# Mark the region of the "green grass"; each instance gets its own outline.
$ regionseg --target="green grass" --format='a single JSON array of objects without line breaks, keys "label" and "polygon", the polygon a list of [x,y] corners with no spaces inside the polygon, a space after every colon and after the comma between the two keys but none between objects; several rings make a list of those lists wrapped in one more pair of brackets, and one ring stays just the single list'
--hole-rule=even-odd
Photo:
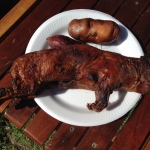
[{"label": "green grass", "polygon": [[2,113],[0,116],[0,149],[3,150],[8,150],[6,149],[11,150],[9,149],[14,150],[32,150],[30,149],[38,150],[42,149],[38,147],[38,146],[22,133],[22,130],[19,129],[14,125],[8,121],[4,118],[3,117]]},{"label": "green grass", "polygon": [[[18,129],[15,125],[11,123],[3,117],[3,114],[0,114],[0,150],[29,150],[33,149],[31,150],[43,150],[46,143],[41,147],[40,147],[29,138],[23,133],[24,128],[20,129]],[[51,138],[50,136],[49,140]]]},{"label": "green grass", "polygon": [[8,133],[7,135],[9,128],[10,127],[8,127],[6,122],[4,118],[3,120],[3,114],[0,114],[0,149],[5,150],[6,149],[10,149],[11,145],[10,141],[8,137]]}]

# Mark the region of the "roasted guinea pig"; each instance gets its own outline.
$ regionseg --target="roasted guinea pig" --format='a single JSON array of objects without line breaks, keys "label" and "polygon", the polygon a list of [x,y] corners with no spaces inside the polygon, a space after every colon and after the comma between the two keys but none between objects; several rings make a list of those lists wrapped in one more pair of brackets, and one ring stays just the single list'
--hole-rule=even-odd
[{"label": "roasted guinea pig", "polygon": [[116,53],[100,50],[94,47],[82,44],[78,44],[74,45],[69,45],[58,47],[59,48],[48,49],[30,53],[23,55],[15,60],[10,70],[10,72],[13,78],[12,82],[12,86],[8,88],[0,88],[0,99],[4,99],[8,98],[25,96],[36,95],[41,88],[45,87],[49,88],[52,84],[56,86],[54,87],[72,89],[70,88],[79,89],[86,89],[95,91],[96,99],[93,103],[87,105],[88,109],[97,111],[98,112],[102,111],[103,109],[107,107],[110,94],[115,90],[123,90],[136,92],[144,94],[150,93],[150,65],[148,60],[143,56],[140,58],[136,58],[126,57]]}]

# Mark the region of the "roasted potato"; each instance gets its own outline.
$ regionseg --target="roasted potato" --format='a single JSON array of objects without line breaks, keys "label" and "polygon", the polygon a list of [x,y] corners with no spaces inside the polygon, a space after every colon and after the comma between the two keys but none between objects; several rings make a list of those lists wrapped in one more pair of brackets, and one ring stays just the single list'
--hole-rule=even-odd
[{"label": "roasted potato", "polygon": [[120,34],[120,28],[118,24],[113,21],[107,20],[101,20],[89,18],[84,18],[82,19],[75,19],[70,22],[68,26],[68,31],[69,35],[75,39],[86,42],[99,43],[104,43],[111,42],[118,38]]},{"label": "roasted potato", "polygon": [[54,35],[56,36],[49,37],[48,36],[47,41],[50,47],[52,48],[59,47],[65,45],[80,44],[82,43],[80,42],[75,40],[67,36],[63,35]]}]

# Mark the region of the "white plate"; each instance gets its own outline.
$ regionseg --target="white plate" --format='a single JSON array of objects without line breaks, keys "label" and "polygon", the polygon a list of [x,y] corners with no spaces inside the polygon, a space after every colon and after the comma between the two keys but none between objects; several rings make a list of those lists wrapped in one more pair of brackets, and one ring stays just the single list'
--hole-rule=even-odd
[{"label": "white plate", "polygon": [[[94,102],[95,99],[94,92],[86,90],[81,90],[48,90],[44,92],[39,96],[35,100],[40,107],[47,113],[53,117],[63,122],[74,125],[83,126],[93,126],[105,124],[113,121],[121,117],[129,111],[136,103],[139,100],[141,95],[133,92],[126,92],[124,91],[114,92],[111,94],[109,103],[108,107],[99,113],[94,112],[87,109],[86,104],[89,103]],[[59,34],[68,35],[69,37],[67,30],[68,24],[72,19],[79,18],[84,18],[91,17],[89,18],[108,20],[112,20],[119,24],[121,30],[121,34],[118,40],[117,40],[112,43],[107,45],[93,44],[92,45],[102,49],[110,51],[117,52],[123,55],[135,57],[140,57],[143,53],[142,49],[136,38],[134,36],[123,24],[116,19],[111,16],[101,12],[92,10],[82,9],[74,10],[64,12],[54,16],[43,23],[36,31],[33,35],[27,47],[26,51],[27,53],[48,48],[49,48],[48,44],[46,40],[47,37]]]}]

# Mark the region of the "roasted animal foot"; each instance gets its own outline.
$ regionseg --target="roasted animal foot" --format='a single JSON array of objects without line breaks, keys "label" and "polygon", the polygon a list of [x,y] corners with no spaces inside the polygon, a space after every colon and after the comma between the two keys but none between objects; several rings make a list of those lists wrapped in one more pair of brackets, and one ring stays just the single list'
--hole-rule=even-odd
[{"label": "roasted animal foot", "polygon": [[89,110],[93,110],[97,112],[99,112],[106,108],[107,107],[110,94],[111,93],[113,92],[107,92],[109,93],[105,92],[107,93],[104,92],[104,93],[100,91],[95,91],[96,100],[95,103],[88,103],[87,106]]},{"label": "roasted animal foot", "polygon": [[99,112],[106,108],[108,104],[107,103],[99,102],[97,103],[89,103],[87,104],[87,108],[90,110],[95,110],[93,111]]}]

